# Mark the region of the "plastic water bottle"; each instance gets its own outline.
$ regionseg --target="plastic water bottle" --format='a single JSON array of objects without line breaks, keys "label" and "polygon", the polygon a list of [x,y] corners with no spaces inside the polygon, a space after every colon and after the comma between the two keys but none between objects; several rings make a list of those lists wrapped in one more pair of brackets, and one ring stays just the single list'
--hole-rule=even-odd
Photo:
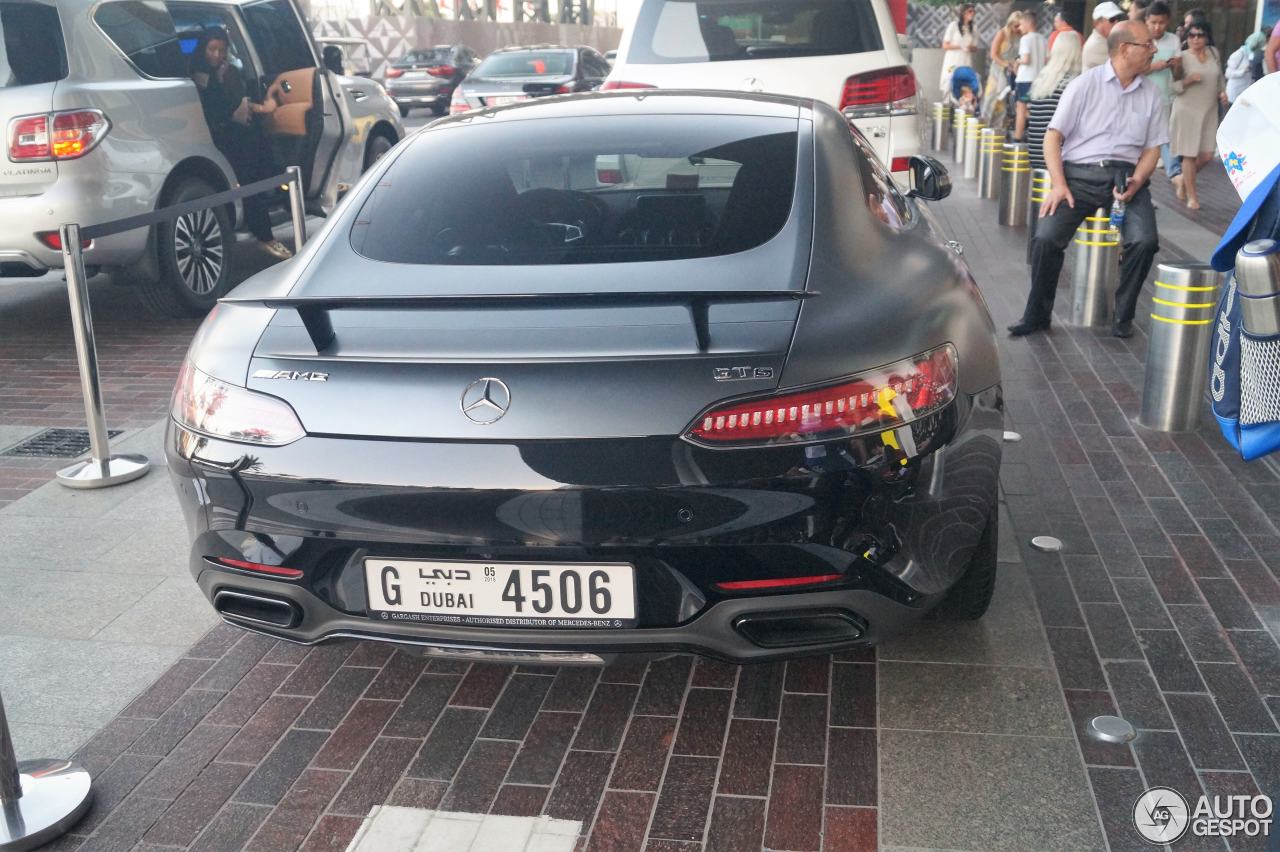
[{"label": "plastic water bottle", "polygon": [[1121,231],[1125,219],[1126,209],[1125,203],[1119,199],[1114,199],[1110,213],[1110,228],[1116,231]]}]

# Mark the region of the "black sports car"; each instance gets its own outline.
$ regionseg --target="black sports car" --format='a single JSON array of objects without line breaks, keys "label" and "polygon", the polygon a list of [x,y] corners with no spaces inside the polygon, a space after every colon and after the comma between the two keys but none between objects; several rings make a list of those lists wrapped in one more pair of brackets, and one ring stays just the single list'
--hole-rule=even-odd
[{"label": "black sports car", "polygon": [[[810,100],[730,93],[622,92],[548,99],[444,119],[400,144],[371,170],[294,260],[262,272],[224,298],[193,341],[175,393],[167,445],[174,479],[194,538],[191,571],[227,622],[307,644],[349,635],[419,646],[431,652],[595,662],[614,654],[689,652],[742,661],[813,653],[879,641],[927,614],[976,619],[993,593],[1002,412],[997,348],[987,308],[960,257],[940,240],[915,198],[902,196],[861,137],[836,110]],[[942,198],[950,187],[937,161],[915,158],[915,196]]]}]

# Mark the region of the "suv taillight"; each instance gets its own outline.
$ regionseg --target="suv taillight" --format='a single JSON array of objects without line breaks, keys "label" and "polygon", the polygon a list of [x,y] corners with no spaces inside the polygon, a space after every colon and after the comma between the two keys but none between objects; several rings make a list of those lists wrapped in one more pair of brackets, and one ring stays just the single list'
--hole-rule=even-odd
[{"label": "suv taillight", "polygon": [[11,120],[9,126],[9,159],[14,162],[23,162],[76,159],[86,154],[101,141],[110,128],[110,123],[102,111],[91,109],[62,111],[40,115],[19,116]]},{"label": "suv taillight", "polygon": [[428,68],[427,73],[432,76],[444,78],[452,77],[456,71],[454,66],[446,64],[433,66]]},{"label": "suv taillight", "polygon": [[457,86],[452,93],[449,108],[450,114],[458,114],[472,109],[461,88]]},{"label": "suv taillight", "polygon": [[840,104],[841,111],[850,118],[892,115],[910,115],[916,112],[917,81],[913,72],[907,65],[860,74],[849,77],[844,84]]},{"label": "suv taillight", "polygon": [[701,415],[683,436],[694,443],[718,447],[755,446],[822,441],[896,429],[937,411],[953,401],[957,388],[957,366],[955,350],[949,343],[921,354],[829,385],[715,406]]},{"label": "suv taillight", "polygon": [[404,73],[403,69],[392,67],[388,67],[384,76],[385,79],[391,79],[401,77]]}]

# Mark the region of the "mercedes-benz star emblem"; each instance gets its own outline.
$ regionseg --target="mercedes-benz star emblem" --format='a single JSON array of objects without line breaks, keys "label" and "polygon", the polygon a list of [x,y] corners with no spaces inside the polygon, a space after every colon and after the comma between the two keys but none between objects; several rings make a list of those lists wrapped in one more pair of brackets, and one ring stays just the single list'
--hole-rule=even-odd
[{"label": "mercedes-benz star emblem", "polygon": [[495,422],[504,416],[511,404],[511,394],[504,382],[496,378],[487,377],[478,379],[467,386],[460,399],[461,410],[468,419],[480,425],[487,425]]}]

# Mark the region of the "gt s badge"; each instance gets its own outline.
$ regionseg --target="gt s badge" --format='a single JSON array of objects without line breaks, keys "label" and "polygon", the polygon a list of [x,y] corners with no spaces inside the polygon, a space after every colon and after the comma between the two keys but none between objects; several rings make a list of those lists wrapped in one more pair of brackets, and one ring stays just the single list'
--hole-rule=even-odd
[{"label": "gt s badge", "polygon": [[252,378],[257,379],[277,380],[278,379],[300,381],[313,381],[324,382],[328,380],[329,374],[324,372],[259,369],[254,372]]},{"label": "gt s badge", "polygon": [[761,367],[737,366],[735,367],[721,367],[713,368],[713,378],[718,382],[760,379],[773,379],[774,371],[773,367]]}]

